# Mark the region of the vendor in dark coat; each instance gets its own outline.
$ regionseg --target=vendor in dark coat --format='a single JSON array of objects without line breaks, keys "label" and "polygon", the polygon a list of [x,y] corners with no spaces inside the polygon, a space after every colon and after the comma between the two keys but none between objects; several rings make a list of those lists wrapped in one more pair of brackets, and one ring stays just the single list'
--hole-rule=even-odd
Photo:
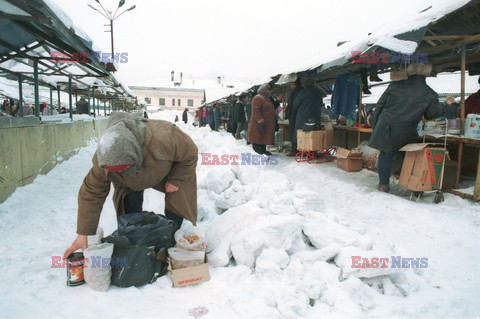
[{"label": "vendor in dark coat", "polygon": [[235,138],[237,139],[241,139],[240,134],[241,131],[245,129],[246,116],[245,115],[245,95],[241,94],[243,95],[240,95],[234,106],[233,120],[236,125]]},{"label": "vendor in dark coat", "polygon": [[292,141],[295,141],[295,148],[296,150],[297,130],[301,129],[303,124],[308,120],[313,118],[319,122],[321,122],[321,116],[322,102],[323,96],[321,92],[314,87],[314,79],[310,77],[305,77],[302,82],[303,82],[304,89],[300,91],[294,102],[294,108],[292,112],[295,114],[295,122],[294,133],[292,137]]},{"label": "vendor in dark coat", "polygon": [[185,123],[189,122],[188,121],[188,108],[185,108],[184,112],[182,114],[182,121]]},{"label": "vendor in dark coat", "polygon": [[408,79],[391,83],[379,100],[373,114],[372,123],[373,131],[368,145],[380,151],[377,165],[379,176],[379,190],[389,193],[389,179],[391,174],[393,158],[402,147],[410,143],[416,143],[418,138],[417,127],[422,118],[429,119],[433,119],[443,115],[438,99],[438,95],[426,83],[425,76],[430,75],[432,68],[430,64],[410,64],[407,69]]},{"label": "vendor in dark coat", "polygon": [[295,133],[295,129],[296,113],[293,112],[294,106],[294,101],[302,89],[303,91],[303,87],[301,84],[300,78],[297,78],[297,80],[291,83],[291,87],[292,91],[290,95],[285,113],[285,119],[289,119],[289,127],[292,146],[290,153],[286,156],[295,156],[296,152],[297,142],[295,137],[294,139]]},{"label": "vendor in dark coat", "polygon": [[455,101],[453,97],[454,96],[449,96],[446,98],[446,102],[443,106],[444,116],[448,119],[457,119],[459,116],[459,106]]}]

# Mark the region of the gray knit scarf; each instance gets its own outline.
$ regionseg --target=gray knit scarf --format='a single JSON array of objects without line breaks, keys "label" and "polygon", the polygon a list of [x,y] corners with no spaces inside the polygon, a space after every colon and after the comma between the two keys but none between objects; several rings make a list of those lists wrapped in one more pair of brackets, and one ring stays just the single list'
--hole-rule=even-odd
[{"label": "gray knit scarf", "polygon": [[141,113],[112,112],[108,121],[108,126],[100,139],[97,149],[97,157],[100,168],[105,165],[114,166],[128,164],[133,165],[124,172],[129,175],[136,175],[141,168],[143,163],[142,148],[144,141],[144,132],[145,126],[143,122],[147,120],[143,118]]}]

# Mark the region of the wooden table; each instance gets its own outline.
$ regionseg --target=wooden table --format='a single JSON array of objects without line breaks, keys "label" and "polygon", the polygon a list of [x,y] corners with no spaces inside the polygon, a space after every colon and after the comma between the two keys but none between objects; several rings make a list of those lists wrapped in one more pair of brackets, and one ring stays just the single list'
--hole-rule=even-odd
[{"label": "wooden table", "polygon": [[[372,132],[372,128],[353,127],[339,126],[334,126],[334,130],[338,130],[348,132],[356,132],[358,133],[357,138],[357,147],[361,142],[361,135],[362,133],[371,134]],[[349,135],[345,134],[345,147],[348,148],[348,136]]]}]

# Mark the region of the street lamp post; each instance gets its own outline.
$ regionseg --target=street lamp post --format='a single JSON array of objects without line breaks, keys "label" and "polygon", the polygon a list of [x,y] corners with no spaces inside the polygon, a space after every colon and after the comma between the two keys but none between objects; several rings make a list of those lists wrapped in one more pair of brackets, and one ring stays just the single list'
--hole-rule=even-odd
[{"label": "street lamp post", "polygon": [[114,14],[112,15],[110,10],[107,11],[103,6],[100,1],[101,0],[95,0],[101,7],[103,11],[103,13],[94,6],[90,4],[87,5],[93,10],[99,12],[99,13],[110,21],[110,31],[104,31],[106,32],[110,32],[111,34],[111,38],[112,60],[113,63],[114,59],[114,54],[115,56],[114,48],[114,34],[113,21],[117,19],[126,12],[132,10],[136,8],[136,5],[134,5],[120,13],[121,14],[117,15],[119,9],[125,4],[125,0],[119,0],[119,3],[117,8]]}]

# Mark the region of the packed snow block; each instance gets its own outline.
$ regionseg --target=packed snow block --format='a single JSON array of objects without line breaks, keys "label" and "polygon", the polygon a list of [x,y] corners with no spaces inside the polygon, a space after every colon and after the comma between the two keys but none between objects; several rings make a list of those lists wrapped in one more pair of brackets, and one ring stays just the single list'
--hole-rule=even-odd
[{"label": "packed snow block", "polygon": [[375,307],[375,291],[367,285],[357,278],[351,277],[341,283],[341,288],[344,294],[346,295],[348,302],[358,306],[363,311],[367,311]]},{"label": "packed snow block", "polygon": [[333,244],[343,247],[352,246],[368,249],[372,247],[372,242],[370,238],[348,228],[338,223],[323,215],[318,214],[314,220],[305,220],[303,224],[303,231],[313,245],[318,248],[323,248]]},{"label": "packed snow block", "polygon": [[290,249],[295,241],[297,233],[301,232],[301,224],[298,216],[284,216],[273,215],[257,219],[255,223],[251,223],[249,227],[234,235],[231,242],[231,248],[232,254],[237,264],[243,265],[254,268],[257,257],[261,254],[264,249],[271,248],[281,249],[286,251]]},{"label": "packed snow block", "polygon": [[231,186],[222,193],[220,194],[219,198],[215,200],[215,205],[219,208],[223,209],[227,209],[241,205],[247,202],[247,195],[245,191],[245,186],[241,184],[239,180],[234,180]]},{"label": "packed snow block", "polygon": [[323,248],[319,249],[305,251],[300,253],[301,255],[302,262],[310,264],[314,263],[318,261],[328,261],[333,259],[343,248],[344,247],[338,244],[334,243]]},{"label": "packed snow block", "polygon": [[270,248],[262,251],[262,252],[258,258],[257,257],[255,271],[258,274],[270,274],[277,273],[282,270],[286,268],[289,262],[289,257],[287,253],[282,249]]},{"label": "packed snow block", "polygon": [[232,170],[235,174],[237,179],[244,185],[250,184],[258,180],[258,178],[260,170],[256,166],[250,165],[243,165],[239,164],[241,165],[232,165]]},{"label": "packed snow block", "polygon": [[229,166],[220,166],[218,167],[214,167],[209,170],[207,174],[206,181],[205,185],[207,189],[213,190],[215,193],[219,194],[228,188],[233,182],[236,178],[234,174]]},{"label": "packed snow block", "polygon": [[215,217],[219,212],[219,211],[215,204],[215,201],[210,200],[209,192],[205,189],[199,189],[197,193],[197,198],[198,206],[197,210],[198,214],[197,219],[199,221],[208,220]]},{"label": "packed snow block", "polygon": [[221,215],[216,218],[209,226],[206,231],[206,235],[205,239],[207,243],[207,251],[210,265],[214,267],[226,266],[229,262],[232,255],[230,245],[233,237],[238,233],[256,224],[257,220],[267,215],[267,211],[258,207],[258,201],[250,201],[243,205],[229,209]]},{"label": "packed snow block", "polygon": [[[371,278],[375,277],[395,274],[404,271],[402,268],[392,268],[391,253],[379,250],[366,250],[350,246],[343,249],[340,252],[334,259],[336,265],[342,269],[342,277],[345,278],[353,277],[362,278]],[[368,259],[368,263],[364,262]],[[386,258],[383,260],[380,258]]]}]

